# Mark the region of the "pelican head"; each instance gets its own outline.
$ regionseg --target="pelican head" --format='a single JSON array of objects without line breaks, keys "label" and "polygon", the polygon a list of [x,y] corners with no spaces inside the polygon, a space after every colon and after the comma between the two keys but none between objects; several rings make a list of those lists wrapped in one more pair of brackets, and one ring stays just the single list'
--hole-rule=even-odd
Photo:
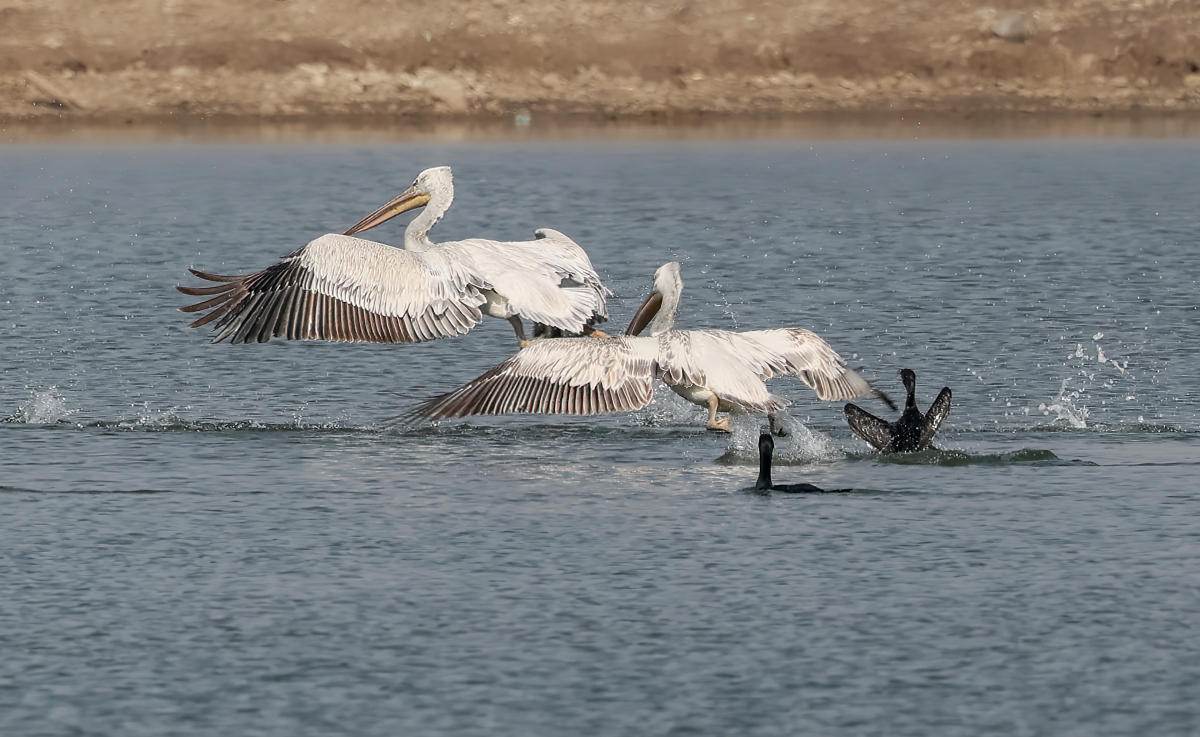
[{"label": "pelican head", "polygon": [[635,314],[626,331],[626,335],[637,335],[650,324],[650,335],[654,336],[670,330],[673,326],[683,286],[679,264],[675,262],[669,262],[660,267],[655,273],[653,290]]},{"label": "pelican head", "polygon": [[451,168],[447,166],[429,168],[420,173],[409,188],[383,206],[364,218],[345,232],[346,235],[353,235],[381,224],[401,213],[428,205],[432,201],[436,201],[432,209],[439,210],[433,220],[441,216],[453,198],[453,182]]}]

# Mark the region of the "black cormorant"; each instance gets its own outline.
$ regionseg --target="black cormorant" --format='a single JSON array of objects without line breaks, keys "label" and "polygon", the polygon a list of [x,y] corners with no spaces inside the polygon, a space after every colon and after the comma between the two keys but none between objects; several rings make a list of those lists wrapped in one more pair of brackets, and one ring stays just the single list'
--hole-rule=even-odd
[{"label": "black cormorant", "polygon": [[916,377],[912,370],[905,368],[899,372],[907,392],[905,408],[897,422],[890,423],[867,412],[854,404],[845,405],[844,412],[851,429],[860,437],[878,450],[885,452],[905,452],[929,449],[936,431],[951,410],[951,390],[947,387],[943,388],[926,413],[922,413],[917,407],[915,396]]},{"label": "black cormorant", "polygon": [[792,493],[812,493],[845,492],[851,491],[851,489],[842,489],[826,490],[808,483],[786,484],[773,484],[771,478],[772,455],[774,448],[774,442],[770,433],[761,433],[759,438],[760,472],[755,486],[755,490],[768,490]]}]

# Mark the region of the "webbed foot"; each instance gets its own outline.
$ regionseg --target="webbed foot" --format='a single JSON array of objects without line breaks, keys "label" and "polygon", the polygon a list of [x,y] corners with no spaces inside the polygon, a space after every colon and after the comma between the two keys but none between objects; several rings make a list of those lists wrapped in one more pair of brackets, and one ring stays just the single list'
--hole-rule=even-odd
[{"label": "webbed foot", "polygon": [[717,421],[709,422],[706,426],[708,430],[714,432],[731,433],[732,431],[730,425],[729,418],[727,417]]}]

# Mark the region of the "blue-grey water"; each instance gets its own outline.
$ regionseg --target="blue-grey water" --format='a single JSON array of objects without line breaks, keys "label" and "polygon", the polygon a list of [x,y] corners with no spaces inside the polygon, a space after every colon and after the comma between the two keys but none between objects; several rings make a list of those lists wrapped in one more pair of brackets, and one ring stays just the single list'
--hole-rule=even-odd
[{"label": "blue-grey water", "polygon": [[[529,143],[386,145],[0,146],[0,534],[0,735],[1200,735],[1200,217],[1197,206],[1200,141]],[[516,348],[509,325],[492,319],[464,338],[410,346],[283,343],[215,346],[178,311],[189,266],[229,274],[259,269],[325,232],[343,230],[406,186],[423,167],[452,164],[459,196],[434,237],[527,239],[535,227],[557,227],[581,243],[613,290],[613,327],[623,327],[663,261],[681,260],[685,289],[680,327],[810,327],[897,398],[899,367],[915,369],[921,406],[950,385],[955,405],[932,453],[882,459],[849,433],[838,404],[822,404],[795,379],[773,379],[771,391],[792,398],[792,435],[780,442],[776,480],[855,488],[848,495],[755,494],[757,418],[736,418],[733,437],[706,433],[703,411],[662,390],[647,411],[591,418],[501,417],[391,430],[389,418],[484,371]],[[398,244],[404,224],[392,222],[371,235]]]}]

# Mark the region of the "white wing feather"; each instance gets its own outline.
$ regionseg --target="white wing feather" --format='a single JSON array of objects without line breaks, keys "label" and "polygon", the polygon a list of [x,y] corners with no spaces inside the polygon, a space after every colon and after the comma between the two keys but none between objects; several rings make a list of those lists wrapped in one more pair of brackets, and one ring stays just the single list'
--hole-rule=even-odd
[{"label": "white wing feather", "polygon": [[770,395],[763,381],[765,377],[761,369],[761,361],[749,360],[738,352],[742,342],[737,333],[717,330],[697,330],[675,331],[660,333],[660,357],[659,378],[668,385],[674,387],[700,386],[714,393],[724,402],[736,404],[756,412],[774,411],[787,405],[786,400]]},{"label": "white wing feather", "polygon": [[818,335],[801,328],[736,332],[717,330],[669,331],[660,335],[662,380],[669,385],[686,386],[701,385],[725,401],[735,403],[754,411],[769,411],[786,401],[769,394],[763,381],[778,375],[795,374],[825,402],[872,395],[873,390],[860,376],[845,367],[843,359]]},{"label": "white wing feather", "polygon": [[299,252],[299,265],[312,275],[309,290],[332,297],[381,315],[414,317],[427,313],[442,314],[455,305],[465,305],[476,308],[485,302],[479,290],[492,286],[454,249],[433,249],[423,252],[410,251],[351,236],[328,234],[311,242]]},{"label": "white wing feather", "polygon": [[[748,361],[756,360],[761,362],[763,379],[771,378],[774,373],[795,375],[816,392],[822,401],[838,401],[874,395],[874,389],[855,372],[846,368],[844,359],[825,341],[813,332],[802,328],[791,327],[779,329],[750,331],[735,334],[745,343],[738,346],[738,354]],[[756,351],[748,344],[758,344],[760,350]]]},{"label": "white wing feather", "polygon": [[495,415],[513,412],[586,415],[640,409],[652,400],[658,341],[652,337],[543,339],[531,343],[509,359],[461,387],[427,402],[413,411],[412,416],[430,419],[476,415]]},{"label": "white wing feather", "polygon": [[543,229],[537,231],[537,240],[525,242],[504,242],[476,239],[439,244],[438,249],[452,248],[457,256],[471,264],[475,272],[491,284],[495,292],[506,299],[510,313],[532,321],[549,325],[574,333],[582,332],[584,325],[599,323],[607,319],[606,295],[612,294],[601,283],[586,254],[575,242],[558,231]]},{"label": "white wing feather", "polygon": [[807,330],[793,328],[742,333],[716,330],[668,331],[653,337],[539,339],[464,386],[428,401],[412,412],[412,416],[430,419],[516,412],[583,415],[639,409],[651,402],[655,377],[672,387],[704,387],[724,401],[757,412],[773,412],[790,404],[787,400],[770,394],[763,381],[777,375],[796,374],[826,401],[872,394],[871,388],[855,373],[845,369],[840,357],[822,340]]},{"label": "white wing feather", "polygon": [[186,313],[212,310],[191,324],[195,328],[216,320],[214,342],[228,339],[231,343],[264,342],[273,337],[304,340],[362,341],[388,343],[412,343],[465,334],[482,320],[483,290],[490,286],[468,266],[443,253],[417,253],[346,235],[327,234],[264,270],[247,275],[223,276],[192,270],[195,275],[219,285],[210,287],[177,287],[182,293],[211,298],[182,308]]},{"label": "white wing feather", "polygon": [[508,313],[574,333],[606,318],[606,293],[582,249],[557,231],[539,231],[540,239],[525,243],[504,243],[480,239],[440,244],[423,251],[406,250],[352,236],[325,234],[274,265],[254,274],[226,277],[194,271],[196,275],[222,286],[198,288],[178,287],[183,293],[215,297],[183,309],[188,312],[213,310],[192,324],[195,328],[217,319],[214,341],[263,342],[271,337],[378,342],[418,342],[465,334],[482,321],[481,307],[488,301],[484,291],[489,289],[507,300]]}]

